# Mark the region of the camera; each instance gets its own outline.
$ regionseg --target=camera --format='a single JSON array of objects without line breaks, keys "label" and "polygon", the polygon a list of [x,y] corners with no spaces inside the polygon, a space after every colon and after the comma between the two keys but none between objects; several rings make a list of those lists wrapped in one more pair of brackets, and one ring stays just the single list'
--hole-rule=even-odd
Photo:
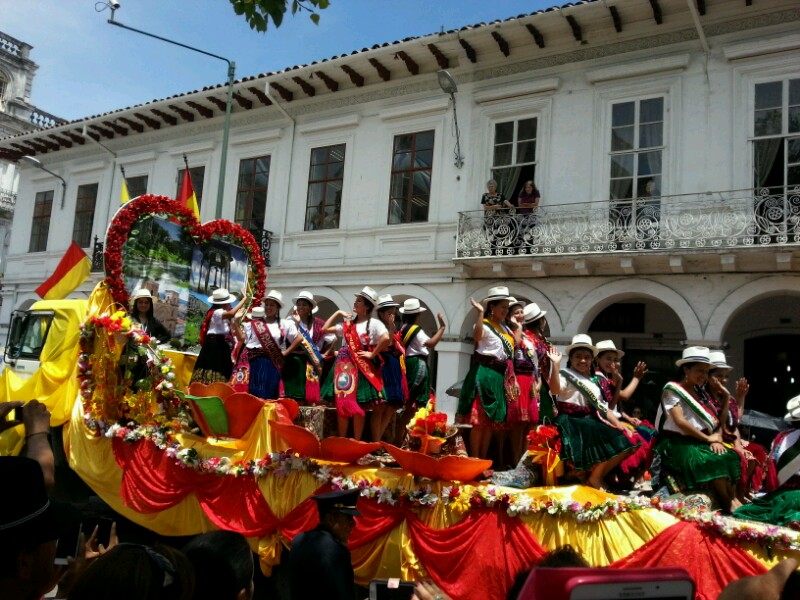
[{"label": "camera", "polygon": [[108,4],[109,6],[112,10],[116,10],[120,8],[120,2],[117,0],[108,0]]}]

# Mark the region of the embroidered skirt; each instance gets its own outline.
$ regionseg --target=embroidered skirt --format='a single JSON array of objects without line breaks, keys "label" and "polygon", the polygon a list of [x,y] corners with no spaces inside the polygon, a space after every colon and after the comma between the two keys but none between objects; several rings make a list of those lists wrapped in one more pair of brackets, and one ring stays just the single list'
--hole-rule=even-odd
[{"label": "embroidered skirt", "polygon": [[635,447],[621,431],[606,424],[591,416],[579,417],[566,414],[562,412],[554,421],[560,433],[562,445],[561,456],[562,460],[572,463],[575,469],[581,471],[589,470],[599,463],[605,462]]},{"label": "embroidered skirt", "polygon": [[430,396],[429,372],[427,358],[423,356],[406,356],[406,374],[408,385],[408,399],[410,406],[416,409],[427,406]]},{"label": "embroidered skirt", "polygon": [[505,378],[503,373],[489,366],[473,362],[463,383],[458,404],[457,415],[459,422],[468,422],[475,426],[491,426],[496,427],[505,425],[507,409],[505,390]]},{"label": "embroidered skirt", "polygon": [[317,405],[320,401],[320,380],[314,375],[313,368],[307,356],[297,353],[286,356],[282,374],[285,396],[294,399],[302,405]]},{"label": "embroidered skirt", "polygon": [[341,347],[337,355],[337,363],[347,362],[352,365],[352,369],[346,369],[345,376],[336,376],[336,365],[330,371],[320,392],[323,402],[335,403],[335,390],[347,391],[352,386],[356,386],[356,398],[359,406],[363,409],[368,409],[385,401],[383,395],[365,377],[361,376],[358,369],[349,357],[349,350],[345,347]]},{"label": "embroidered skirt", "polygon": [[253,351],[249,349],[247,350],[249,365],[249,393],[263,399],[276,399],[280,397],[281,378],[281,374],[270,359],[260,350]]},{"label": "embroidered skirt", "polygon": [[229,336],[218,334],[208,334],[198,356],[191,379],[192,382],[199,382],[207,384],[217,382],[227,382],[231,379],[233,367],[231,356],[232,347],[229,342]]},{"label": "embroidered skirt", "polygon": [[736,483],[741,476],[740,459],[738,453],[728,448],[725,453],[720,455],[711,450],[710,444],[687,436],[666,432],[660,438],[655,447],[655,451],[660,455],[663,467],[690,489],[696,489],[702,484],[721,478],[726,478]]},{"label": "embroidered skirt", "polygon": [[800,523],[800,490],[784,489],[778,489],[754,500],[750,503],[737,509],[732,513],[732,517],[761,522],[782,526],[788,526],[794,523]]},{"label": "embroidered skirt", "polygon": [[380,354],[383,361],[383,365],[381,371],[384,383],[384,395],[387,403],[398,408],[402,407],[405,403],[407,395],[407,388],[405,384],[405,374],[403,373],[399,357],[390,352],[385,352]]}]

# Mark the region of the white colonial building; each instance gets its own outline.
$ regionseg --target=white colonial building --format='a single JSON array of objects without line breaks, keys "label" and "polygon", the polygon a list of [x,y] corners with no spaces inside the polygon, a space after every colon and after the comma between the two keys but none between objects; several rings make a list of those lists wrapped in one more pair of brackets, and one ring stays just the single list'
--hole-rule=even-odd
[{"label": "white colonial building", "polygon": [[[746,374],[752,383],[750,407],[778,414],[789,393],[800,393],[800,308],[800,7],[796,0],[593,0],[384,45],[298,67],[236,82],[221,215],[254,231],[270,254],[269,285],[290,296],[304,287],[323,299],[322,316],[351,305],[353,294],[366,284],[400,299],[413,295],[448,321],[447,335],[438,348],[438,394],[465,375],[472,354],[470,296],[480,299],[491,286],[508,285],[513,293],[546,309],[553,341],[563,343],[578,331],[613,340],[626,352],[626,373],[635,359],[649,361],[653,383],[640,391],[652,400],[684,343],[725,347],[738,375]],[[144,192],[175,196],[185,155],[202,198],[203,220],[215,217],[226,90],[223,85],[0,140],[0,159],[33,155],[68,182],[63,199],[58,179],[41,170],[23,167],[3,293],[2,322],[49,275],[73,238],[91,252],[119,204],[120,167],[124,167],[132,196]],[[533,179],[542,195],[537,214],[499,214],[485,218],[479,201],[490,176],[513,201],[525,180]]]}]

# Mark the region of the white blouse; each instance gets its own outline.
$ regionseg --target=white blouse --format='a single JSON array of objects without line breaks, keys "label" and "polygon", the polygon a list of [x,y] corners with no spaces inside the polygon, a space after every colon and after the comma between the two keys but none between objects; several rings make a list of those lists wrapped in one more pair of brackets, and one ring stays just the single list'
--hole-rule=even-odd
[{"label": "white blouse", "polygon": [[406,349],[406,356],[429,356],[429,349],[424,345],[430,338],[421,328],[409,343]]},{"label": "white blouse", "polygon": [[[294,318],[286,318],[283,322],[287,347],[293,342],[299,333],[298,329],[298,325]],[[325,334],[321,340],[319,349],[320,351],[325,344],[332,343],[336,338],[336,333],[328,333],[330,334]],[[309,336],[313,338],[314,329],[313,325],[307,329]]]},{"label": "white blouse", "polygon": [[[244,331],[245,347],[255,349],[261,348],[261,344],[251,322],[246,322],[244,325]],[[281,342],[282,328],[278,321],[274,323],[266,323],[269,332],[275,341],[278,347],[282,349],[286,347]]]},{"label": "white blouse", "polygon": [[[501,361],[505,361],[509,359],[504,348],[500,337],[496,334],[484,323],[483,326],[483,335],[476,345],[476,353],[492,357]],[[507,332],[504,325],[502,325],[504,332]]]},{"label": "white blouse", "polygon": [[[379,340],[384,334],[388,335],[388,330],[384,324],[378,319],[374,318],[369,319],[360,323],[356,323],[356,331],[362,345],[366,348],[373,348],[377,345]],[[343,323],[336,324],[336,335],[343,336]]]},{"label": "white blouse", "polygon": [[[559,373],[561,392],[557,395],[560,402],[572,404],[583,407],[590,407],[589,403],[581,392],[561,373]],[[567,371],[593,393],[598,402],[601,406],[605,406],[600,388],[588,378],[567,367]]]},{"label": "white blouse", "polygon": [[207,334],[213,334],[224,335],[230,333],[230,326],[228,321],[221,316],[224,314],[225,310],[220,308],[215,310],[212,314],[207,331]]},{"label": "white blouse", "polygon": [[663,428],[664,430],[679,433],[685,436],[685,432],[677,425],[669,411],[679,405],[682,408],[684,417],[688,422],[698,430],[707,433],[711,433],[709,426],[694,413],[685,401],[680,398],[675,392],[665,389],[662,393],[661,402],[658,409],[656,417],[656,424],[660,423],[663,415],[667,416]]}]

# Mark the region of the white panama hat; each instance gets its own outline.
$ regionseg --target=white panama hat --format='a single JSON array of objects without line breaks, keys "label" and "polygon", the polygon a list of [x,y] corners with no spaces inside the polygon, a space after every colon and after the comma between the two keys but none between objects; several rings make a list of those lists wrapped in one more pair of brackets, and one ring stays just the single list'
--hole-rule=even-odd
[{"label": "white panama hat", "polygon": [[363,297],[367,300],[375,307],[378,303],[378,299],[377,292],[372,288],[366,285],[362,290],[354,295]]},{"label": "white panama hat", "polygon": [[511,297],[508,288],[504,286],[498,286],[489,289],[487,295],[481,302],[483,304],[493,301],[500,300],[509,300]]},{"label": "white panama hat", "polygon": [[532,303],[525,306],[524,311],[524,322],[527,324],[535,321],[545,316],[547,311],[542,311],[536,303]]},{"label": "white panama hat", "polygon": [[419,299],[415,298],[410,298],[405,300],[402,307],[398,311],[402,314],[416,314],[421,313],[427,311],[426,307],[422,307]]},{"label": "white panama hat", "polygon": [[710,350],[709,353],[709,359],[715,369],[732,369],[731,365],[727,364],[726,358],[724,352],[719,350]]},{"label": "white panama hat", "polygon": [[268,300],[272,300],[278,304],[281,309],[284,306],[282,293],[276,290],[272,290],[264,297],[264,301]]},{"label": "white panama hat", "polygon": [[131,295],[129,299],[129,303],[132,307],[137,300],[142,298],[146,298],[150,300],[152,304],[155,300],[150,291],[150,290],[143,288],[137,288]]},{"label": "white panama hat", "polygon": [[525,301],[516,299],[516,298],[512,296],[513,297],[509,297],[509,309],[514,306],[517,305],[521,306],[524,310],[525,305],[526,305]]},{"label": "white panama hat", "polygon": [[598,342],[595,346],[594,356],[597,357],[602,353],[608,351],[614,351],[620,359],[623,355],[624,357],[625,352],[616,348],[613,340],[604,340]]},{"label": "white panama hat", "polygon": [[675,364],[678,368],[684,364],[695,362],[706,364],[711,364],[709,356],[710,353],[708,347],[698,346],[691,346],[693,347],[688,347],[683,350],[681,359],[677,360]]},{"label": "white panama hat", "polygon": [[589,350],[594,354],[595,348],[592,341],[591,337],[586,334],[577,334],[573,336],[571,344],[565,348],[565,354],[568,355],[574,349],[581,348],[585,348]]},{"label": "white panama hat", "polygon": [[784,421],[788,423],[793,423],[800,420],[800,394],[790,399],[787,403],[786,407],[787,413],[784,417]]},{"label": "white panama hat", "polygon": [[379,309],[393,307],[399,307],[399,303],[394,300],[390,294],[385,294],[378,297],[378,302],[376,308]]},{"label": "white panama hat", "polygon": [[310,291],[306,290],[302,290],[296,296],[291,299],[296,304],[298,300],[305,300],[311,304],[313,309],[317,307],[317,303],[314,298],[314,295]]},{"label": "white panama hat", "polygon": [[211,296],[208,297],[208,301],[212,304],[229,304],[233,302],[237,299],[236,295],[231,293],[225,288],[219,288],[214,290]]},{"label": "white panama hat", "polygon": [[264,307],[260,306],[254,306],[248,316],[251,319],[265,319],[266,315]]}]

